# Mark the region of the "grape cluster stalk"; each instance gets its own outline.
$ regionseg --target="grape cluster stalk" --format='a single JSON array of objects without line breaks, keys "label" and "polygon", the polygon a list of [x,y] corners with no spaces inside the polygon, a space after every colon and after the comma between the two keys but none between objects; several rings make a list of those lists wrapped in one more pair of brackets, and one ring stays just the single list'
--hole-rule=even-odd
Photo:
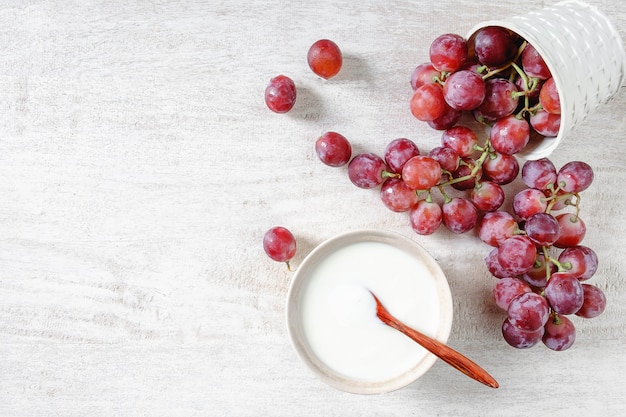
[{"label": "grape cluster stalk", "polygon": [[[426,152],[410,139],[403,137],[388,142],[382,153],[364,152],[354,155],[349,140],[338,132],[326,132],[315,141],[315,150],[321,162],[332,167],[347,167],[348,178],[357,188],[378,190],[383,204],[394,213],[407,213],[409,226],[418,235],[431,235],[443,227],[456,235],[476,230],[479,239],[491,248],[485,259],[486,270],[497,279],[492,291],[494,303],[505,313],[502,329],[503,338],[512,348],[529,348],[541,342],[550,349],[560,351],[570,348],[575,341],[575,327],[570,317],[594,318],[606,308],[606,296],[600,288],[587,282],[598,269],[598,256],[592,249],[581,244],[587,229],[580,215],[581,193],[591,185],[594,175],[591,166],[581,161],[568,162],[558,169],[549,158],[525,161],[521,167],[516,155],[528,145],[531,135],[556,137],[560,123],[560,99],[548,66],[532,45],[514,33],[500,27],[486,27],[476,33],[472,45],[460,35],[446,34],[437,37],[431,44],[429,52],[430,60],[417,66],[411,75],[409,108],[414,117],[441,133],[440,144]],[[505,208],[506,186],[520,177],[526,188],[514,194],[511,208]],[[461,120],[466,113],[481,127],[480,132]]]}]

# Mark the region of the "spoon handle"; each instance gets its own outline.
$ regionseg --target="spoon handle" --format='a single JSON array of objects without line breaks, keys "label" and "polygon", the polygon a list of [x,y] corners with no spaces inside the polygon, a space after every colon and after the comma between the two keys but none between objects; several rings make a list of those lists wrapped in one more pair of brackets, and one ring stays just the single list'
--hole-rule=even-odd
[{"label": "spoon handle", "polygon": [[442,343],[415,330],[401,322],[389,313],[374,294],[372,294],[376,300],[377,308],[377,315],[382,322],[399,331],[407,336],[444,361],[466,375],[492,388],[498,388],[499,384],[490,374],[474,362],[460,353]]}]

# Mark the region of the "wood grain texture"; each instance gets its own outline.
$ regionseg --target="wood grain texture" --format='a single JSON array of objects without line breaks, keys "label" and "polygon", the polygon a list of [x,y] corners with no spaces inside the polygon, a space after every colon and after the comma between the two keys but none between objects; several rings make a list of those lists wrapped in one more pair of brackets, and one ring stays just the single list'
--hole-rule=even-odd
[{"label": "wood grain texture", "polygon": [[[622,204],[626,121],[626,96],[623,89],[574,132],[552,157],[556,165],[580,158],[595,168],[596,180],[583,197],[582,208],[588,228],[585,243],[599,252],[600,267],[594,282],[607,292],[609,304],[603,317],[590,321],[577,320],[578,338],[572,350],[558,354],[541,347],[521,352],[505,346],[500,334],[502,315],[489,299],[492,283],[481,262],[488,250],[474,235],[454,236],[444,231],[425,238],[411,233],[406,216],[392,213],[380,205],[377,193],[354,188],[342,168],[334,170],[319,163],[313,151],[314,139],[325,130],[344,132],[357,151],[381,152],[391,139],[408,136],[426,150],[438,145],[439,136],[408,113],[409,77],[414,66],[426,60],[429,42],[441,32],[465,33],[478,22],[521,12],[518,0],[487,1],[482,7],[461,0],[321,1],[310,3],[291,1],[142,0],[138,1],[6,0],[0,6],[0,400],[1,416],[318,416],[460,416],[577,415],[583,409],[616,416],[625,411],[626,277],[626,210]],[[279,224],[290,228],[299,239],[295,267],[313,247],[339,232],[362,228],[393,230],[413,238],[437,258],[449,278],[456,314],[449,343],[492,373],[502,387],[496,391],[486,389],[439,362],[425,376],[407,388],[387,395],[364,397],[342,393],[322,384],[299,362],[286,334],[284,305],[291,273],[264,255],[260,242],[266,229]],[[344,53],[344,68],[337,78],[325,82],[312,74],[306,64],[306,49],[323,36],[337,41]],[[268,80],[281,72],[292,77],[298,86],[298,102],[288,115],[269,114],[262,96]],[[609,15],[625,39],[626,15],[621,0],[589,0]],[[557,1],[527,0],[524,8],[532,10]]]}]

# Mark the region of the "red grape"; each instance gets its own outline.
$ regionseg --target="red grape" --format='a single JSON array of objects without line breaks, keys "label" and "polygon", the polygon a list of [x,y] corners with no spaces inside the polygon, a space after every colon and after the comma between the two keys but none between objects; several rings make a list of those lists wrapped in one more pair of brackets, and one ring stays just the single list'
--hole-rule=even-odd
[{"label": "red grape", "polygon": [[547,158],[542,158],[535,160],[529,160],[525,162],[522,168],[522,181],[530,188],[535,188],[541,190],[547,189],[550,185],[554,186],[557,179],[557,172],[553,163]]},{"label": "red grape", "polygon": [[478,213],[476,207],[467,199],[459,197],[455,197],[443,204],[442,208],[443,220],[444,225],[451,231],[458,234],[467,232],[476,226],[478,219]]},{"label": "red grape", "polygon": [[592,168],[587,163],[579,161],[571,161],[562,166],[557,175],[557,183],[563,191],[577,193],[583,191],[589,187],[595,177]]},{"label": "red grape", "polygon": [[382,183],[384,179],[383,176],[386,169],[387,168],[383,160],[378,155],[371,153],[363,153],[355,156],[350,162],[348,166],[348,172],[349,178],[353,184],[360,188],[372,188],[376,187]]},{"label": "red grape", "polygon": [[434,68],[431,63],[424,63],[417,66],[414,70],[411,77],[411,86],[413,90],[415,90],[425,84],[430,84],[434,83],[437,78],[442,74]]},{"label": "red grape", "polygon": [[497,281],[494,286],[492,292],[493,298],[497,306],[503,310],[507,310],[512,300],[523,293],[532,292],[531,288],[525,283],[517,278],[506,277]]},{"label": "red grape", "polygon": [[475,132],[471,129],[465,126],[455,126],[445,130],[442,134],[441,141],[443,146],[453,149],[460,157],[469,157],[475,152],[475,148],[478,144],[478,138]]},{"label": "red grape", "polygon": [[395,212],[403,212],[407,211],[411,208],[418,202],[416,191],[407,186],[405,182],[398,178],[387,178],[382,184],[380,192],[381,199],[386,207]]},{"label": "red grape", "polygon": [[443,90],[441,86],[437,84],[425,84],[416,89],[410,101],[410,108],[411,112],[418,120],[425,121],[432,121],[442,116],[446,109],[446,103],[444,99]]},{"label": "red grape", "polygon": [[296,101],[296,86],[292,79],[284,75],[278,75],[270,80],[265,91],[265,101],[268,108],[276,113],[285,113],[292,109]]},{"label": "red grape", "polygon": [[595,252],[591,248],[581,245],[567,248],[559,255],[558,260],[566,269],[567,273],[582,281],[589,279],[594,275],[598,267],[598,258]]},{"label": "red grape", "polygon": [[561,118],[559,114],[553,114],[546,111],[542,109],[530,116],[529,121],[531,126],[535,131],[541,135],[548,137],[556,137],[560,129]]},{"label": "red grape", "polygon": [[502,78],[493,78],[485,81],[485,98],[481,105],[477,109],[483,117],[489,120],[496,120],[511,115],[516,109],[518,105],[519,99],[515,94],[518,90],[514,83]]},{"label": "red grape", "polygon": [[444,111],[440,116],[432,120],[427,121],[427,124],[432,128],[436,130],[444,130],[449,128],[455,125],[460,119],[462,115],[462,111],[452,108],[448,104],[444,102],[445,106]]},{"label": "red grape", "polygon": [[505,240],[515,235],[518,230],[518,225],[512,215],[504,211],[495,211],[486,213],[481,220],[478,226],[478,234],[480,239],[485,243],[491,246],[496,247],[500,246]]},{"label": "red grape", "polygon": [[522,62],[522,67],[527,76],[538,78],[538,79],[545,80],[551,77],[550,71],[544,60],[535,48],[531,44],[527,44],[524,48],[521,58]]},{"label": "red grape", "polygon": [[526,219],[524,229],[528,237],[536,244],[542,246],[551,246],[558,238],[560,234],[560,228],[559,223],[553,215],[546,213],[535,213]]},{"label": "red grape", "polygon": [[398,138],[390,142],[387,146],[384,153],[384,159],[390,171],[394,173],[401,173],[406,162],[413,157],[419,155],[419,150],[415,143],[409,139],[405,138]]},{"label": "red grape", "polygon": [[[452,183],[452,187],[458,190],[469,190],[475,187],[477,182],[482,178],[482,167],[479,167],[473,175],[472,173],[475,167],[475,162],[473,159],[466,157],[467,158],[462,158],[459,167],[456,171],[452,172],[452,178],[460,181]],[[467,179],[463,180],[458,180],[463,178],[468,177]]]},{"label": "red grape", "polygon": [[515,348],[522,349],[529,348],[537,344],[541,340],[544,333],[544,326],[534,331],[527,331],[512,325],[508,319],[506,319],[503,324],[502,329],[503,338],[509,345]]},{"label": "red grape", "polygon": [[455,34],[444,34],[439,36],[431,43],[429,52],[430,60],[434,68],[440,71],[453,72],[457,71],[466,61],[468,53],[468,48],[466,40],[462,36]]},{"label": "red grape", "polygon": [[583,289],[581,283],[573,276],[565,272],[558,272],[551,275],[544,290],[545,296],[552,309],[558,313],[563,314],[571,314],[575,313],[582,307],[584,298]]},{"label": "red grape", "polygon": [[560,100],[553,77],[545,81],[541,88],[539,96],[539,101],[542,105],[543,109],[550,113],[555,114],[561,114]]},{"label": "red grape", "polygon": [[575,313],[578,316],[586,318],[592,318],[596,317],[604,312],[606,305],[606,297],[603,291],[596,286],[588,284],[582,284],[584,296],[583,306]]},{"label": "red grape", "polygon": [[559,237],[554,244],[554,246],[561,248],[571,247],[579,245],[586,233],[586,225],[580,217],[572,213],[563,213],[556,216],[556,220],[558,221],[560,229]]},{"label": "red grape", "polygon": [[529,188],[521,191],[516,194],[513,199],[513,210],[521,219],[526,219],[536,213],[543,213],[547,207],[547,201],[545,196],[542,191],[533,188]]},{"label": "red grape", "polygon": [[487,268],[491,275],[497,278],[515,277],[516,275],[502,266],[499,262],[498,257],[498,248],[494,248],[485,258],[485,263]]},{"label": "red grape", "polygon": [[288,263],[295,255],[296,249],[296,240],[292,233],[287,229],[280,226],[269,229],[265,234],[263,240],[263,246],[266,253],[270,258],[276,261]]},{"label": "red grape", "polygon": [[477,209],[486,212],[494,211],[501,207],[505,198],[505,193],[501,186],[491,181],[482,181],[473,188],[470,194],[470,199]]},{"label": "red grape", "polygon": [[443,89],[443,95],[449,106],[455,109],[464,111],[478,108],[485,98],[485,83],[480,74],[469,70],[461,70],[451,74],[445,81]]},{"label": "red grape", "polygon": [[497,249],[497,257],[498,261],[503,268],[510,272],[511,275],[519,275],[524,273],[534,266],[536,255],[536,250],[535,245],[527,236],[521,235],[515,235],[505,240]]},{"label": "red grape", "polygon": [[491,128],[490,137],[492,147],[498,152],[503,154],[512,155],[522,150],[528,143],[530,139],[530,127],[528,123],[525,119],[518,119],[515,115],[511,115],[498,120]]},{"label": "red grape", "polygon": [[500,185],[510,184],[518,175],[519,171],[519,164],[516,158],[511,155],[507,155],[497,152],[491,155],[483,162],[482,169],[484,178],[488,179]]},{"label": "red grape", "polygon": [[426,200],[420,200],[410,211],[409,216],[411,228],[418,234],[423,235],[429,235],[435,232],[442,223],[442,210],[439,204]]},{"label": "red grape", "polygon": [[429,153],[428,156],[436,160],[440,165],[442,169],[447,171],[452,172],[458,169],[460,161],[460,157],[455,151],[450,148],[443,146],[433,148]]},{"label": "red grape", "polygon": [[421,155],[413,157],[406,162],[402,170],[402,178],[409,187],[415,190],[427,190],[437,185],[441,177],[441,167],[437,161],[432,158]]},{"label": "red grape", "polygon": [[480,29],[475,36],[474,47],[479,62],[489,67],[497,67],[505,64],[513,58],[517,51],[517,47],[514,39],[510,32],[502,27],[491,26]]},{"label": "red grape", "polygon": [[545,346],[556,351],[562,351],[567,349],[572,346],[575,340],[575,328],[572,322],[566,316],[553,314],[545,325],[545,331],[542,340]]},{"label": "red grape", "polygon": [[546,266],[546,261],[543,254],[538,254],[535,260],[535,263],[532,268],[527,271],[523,274],[523,278],[525,282],[534,287],[539,288],[543,288],[547,285],[548,275],[556,271],[556,265],[550,261]]},{"label": "red grape", "polygon": [[328,79],[338,74],[342,66],[342,54],[340,48],[333,41],[326,39],[322,39],[315,42],[310,48],[307,54],[307,62],[312,71],[317,75],[325,79]]},{"label": "red grape", "polygon": [[341,134],[334,132],[326,132],[318,138],[315,144],[316,153],[321,161],[325,164],[334,167],[338,167],[347,164],[351,157],[352,149],[348,140]]},{"label": "red grape", "polygon": [[512,299],[507,310],[507,316],[510,324],[520,329],[528,331],[536,331],[545,325],[549,317],[549,307],[545,298],[538,294],[531,292],[526,292]]}]

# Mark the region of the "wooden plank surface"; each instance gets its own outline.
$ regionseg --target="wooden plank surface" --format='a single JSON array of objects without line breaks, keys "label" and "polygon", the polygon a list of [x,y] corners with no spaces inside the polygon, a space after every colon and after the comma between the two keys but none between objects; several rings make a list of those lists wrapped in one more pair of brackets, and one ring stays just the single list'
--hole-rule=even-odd
[{"label": "wooden plank surface", "polygon": [[[406,215],[392,213],[382,206],[376,193],[351,186],[345,168],[331,169],[318,162],[312,143],[326,129],[343,132],[357,151],[381,152],[394,137],[411,137],[424,151],[438,145],[439,134],[413,118],[408,111],[411,69],[427,59],[428,44],[440,33],[465,33],[479,22],[521,13],[519,1],[468,2],[459,0],[321,1],[310,3],[274,0],[28,1],[8,1],[0,3],[0,345],[0,415],[5,416],[340,416],[461,416],[578,415],[583,409],[614,416],[626,411],[625,257],[626,215],[623,197],[626,98],[623,88],[564,141],[552,157],[557,167],[571,160],[584,160],[595,168],[595,183],[583,194],[582,214],[589,228],[584,243],[597,251],[601,264],[594,282],[608,293],[608,308],[602,317],[589,321],[577,320],[577,342],[568,352],[554,353],[540,346],[527,351],[512,350],[500,337],[501,314],[489,299],[493,281],[482,264],[489,249],[472,234],[459,236],[443,231],[425,238],[411,232]],[[298,238],[297,266],[311,249],[336,233],[363,228],[389,229],[413,238],[437,258],[448,277],[454,299],[455,318],[449,343],[491,371],[501,384],[499,391],[488,390],[439,362],[419,381],[395,393],[366,397],[336,391],[317,380],[298,359],[289,342],[285,322],[285,300],[292,273],[266,257],[260,244],[264,231],[275,224],[289,227]],[[308,46],[321,37],[334,39],[344,51],[344,67],[337,78],[324,82],[312,74],[305,63]],[[267,80],[281,72],[292,77],[298,86],[298,103],[288,115],[270,114],[262,99]],[[623,39],[626,17],[621,0],[592,0],[610,16]],[[556,1],[527,0],[524,9],[536,9]]]}]

